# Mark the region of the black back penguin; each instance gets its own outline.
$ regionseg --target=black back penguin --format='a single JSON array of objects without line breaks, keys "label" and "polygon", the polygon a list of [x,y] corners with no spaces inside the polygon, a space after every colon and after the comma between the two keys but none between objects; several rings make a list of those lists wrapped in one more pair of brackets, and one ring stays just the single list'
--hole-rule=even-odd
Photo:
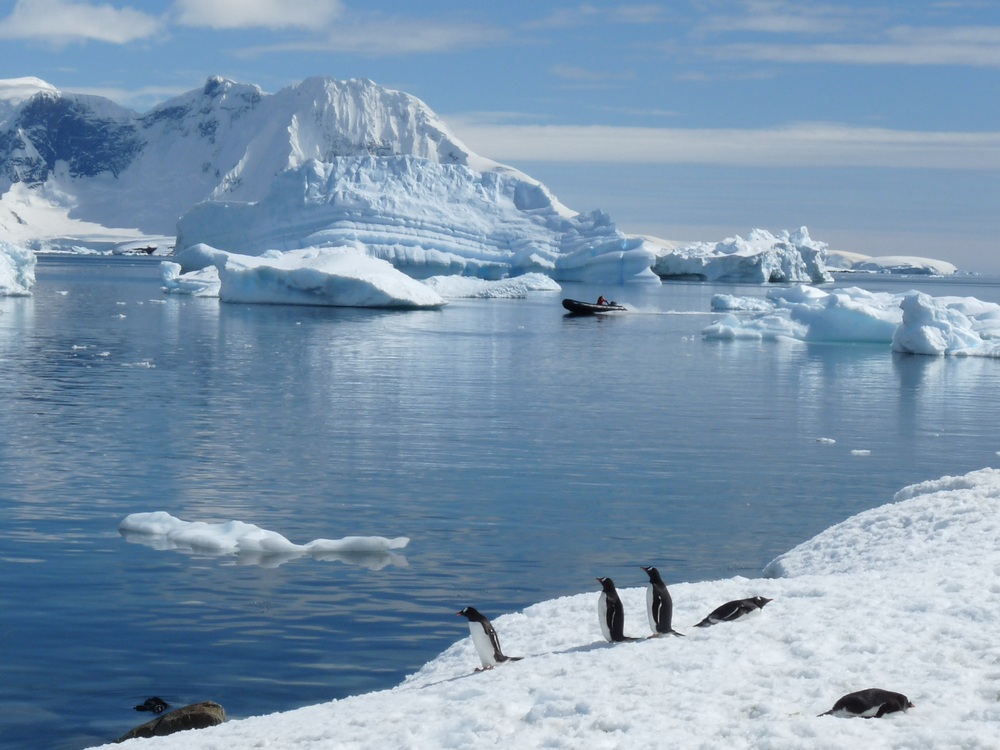
[{"label": "black back penguin", "polygon": [[626,637],[623,632],[624,622],[624,608],[612,579],[605,577],[595,578],[602,585],[602,592],[599,599],[598,608],[599,622],[603,636],[610,642],[614,643],[635,640],[635,638]]},{"label": "black back penguin", "polygon": [[829,711],[825,712],[819,716],[831,715],[846,717],[879,718],[889,713],[905,711],[914,706],[904,694],[876,688],[870,688],[848,694],[839,699]]},{"label": "black back penguin", "polygon": [[647,590],[647,614],[654,637],[666,634],[671,634],[677,636],[684,636],[672,628],[673,603],[669,592],[657,568],[649,566],[640,566],[648,575],[650,584]]},{"label": "black back penguin", "polygon": [[774,600],[764,597],[757,596],[751,598],[731,601],[719,606],[695,626],[698,627],[707,627],[722,622],[731,622],[762,609],[765,605]]},{"label": "black back penguin", "polygon": [[498,664],[503,662],[519,660],[523,657],[511,657],[503,654],[496,631],[488,619],[473,607],[467,607],[455,614],[467,618],[472,640],[483,666],[474,671],[480,671],[491,669]]}]

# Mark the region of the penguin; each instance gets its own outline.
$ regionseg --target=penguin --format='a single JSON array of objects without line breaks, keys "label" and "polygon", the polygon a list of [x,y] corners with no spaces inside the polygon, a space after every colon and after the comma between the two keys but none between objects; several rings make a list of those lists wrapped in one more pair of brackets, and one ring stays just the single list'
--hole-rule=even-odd
[{"label": "penguin", "polygon": [[169,707],[169,704],[159,697],[152,697],[147,699],[141,704],[134,706],[134,710],[139,711],[149,711],[158,714],[162,713],[165,709]]},{"label": "penguin", "polygon": [[477,672],[491,669],[499,663],[510,661],[519,661],[522,657],[505,656],[502,652],[497,633],[488,619],[473,607],[467,607],[455,614],[467,618],[469,622],[469,628],[473,643],[479,655],[483,666],[474,670]]},{"label": "penguin", "polygon": [[606,640],[613,643],[636,640],[636,638],[626,637],[623,632],[624,620],[624,609],[612,579],[605,577],[600,577],[595,579],[601,584],[603,589],[598,602],[598,609],[599,621],[602,633]]},{"label": "penguin", "polygon": [[707,627],[722,622],[730,622],[761,609],[773,599],[757,596],[751,598],[727,602],[714,610],[700,622],[695,627]]},{"label": "penguin", "polygon": [[672,628],[672,612],[673,608],[671,596],[657,568],[649,566],[639,566],[648,574],[650,586],[647,590],[647,610],[650,626],[653,632],[652,638],[665,634],[670,634],[683,637],[683,635]]},{"label": "penguin", "polygon": [[829,711],[825,712],[819,716],[831,715],[847,717],[879,718],[889,713],[908,710],[915,707],[904,694],[876,688],[871,688],[848,694],[839,699]]}]

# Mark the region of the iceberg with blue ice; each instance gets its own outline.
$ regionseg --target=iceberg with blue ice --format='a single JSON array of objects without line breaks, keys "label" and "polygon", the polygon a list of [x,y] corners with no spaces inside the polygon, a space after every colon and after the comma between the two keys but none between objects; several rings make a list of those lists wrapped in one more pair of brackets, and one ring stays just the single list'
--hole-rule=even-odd
[{"label": "iceberg with blue ice", "polygon": [[0,296],[30,296],[35,280],[36,255],[32,251],[6,241],[0,240]]},{"label": "iceberg with blue ice", "polygon": [[1000,357],[1000,305],[970,297],[943,296],[938,298],[916,290],[901,294],[868,291],[857,287],[826,290],[800,285],[769,290],[765,298],[715,294],[712,301],[713,310],[724,313],[701,331],[704,338],[720,340],[755,340],[887,344],[896,352],[931,355]]}]

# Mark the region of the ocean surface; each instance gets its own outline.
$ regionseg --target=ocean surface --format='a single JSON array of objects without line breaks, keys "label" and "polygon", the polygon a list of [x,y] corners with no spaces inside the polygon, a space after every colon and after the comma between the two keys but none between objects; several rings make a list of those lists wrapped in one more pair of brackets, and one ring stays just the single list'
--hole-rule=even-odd
[{"label": "ocean surface", "polygon": [[[577,284],[522,300],[457,300],[442,310],[409,312],[220,304],[218,300],[163,296],[154,259],[41,257],[33,297],[0,299],[0,748],[73,750],[110,741],[151,717],[132,708],[154,694],[175,705],[214,699],[234,718],[284,710],[394,685],[469,631],[456,612],[469,604],[494,617],[539,601],[592,590],[597,604],[597,576],[612,576],[622,589],[645,584],[642,564],[657,564],[668,583],[744,576],[752,580],[771,559],[850,515],[890,501],[894,492],[910,483],[997,465],[1000,360],[895,355],[884,345],[702,341],[714,293],[764,296],[765,287],[682,283],[602,288]],[[244,521],[281,534],[296,543],[354,535],[407,536],[411,542],[394,557],[273,560],[162,549],[118,533],[127,514],[161,510],[185,521]],[[993,279],[854,276],[836,282],[875,290],[969,296],[1000,303],[1000,282]],[[594,298],[603,293],[636,309],[627,315],[577,319],[563,315],[560,297]]]}]

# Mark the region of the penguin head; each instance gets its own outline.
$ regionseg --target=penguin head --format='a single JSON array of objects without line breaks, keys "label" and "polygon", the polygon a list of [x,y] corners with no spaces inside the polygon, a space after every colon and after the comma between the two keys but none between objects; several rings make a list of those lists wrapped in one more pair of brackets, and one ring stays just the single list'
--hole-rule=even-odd
[{"label": "penguin head", "polygon": [[647,573],[650,582],[655,584],[663,582],[659,572],[656,567],[648,566],[639,566]]},{"label": "penguin head", "polygon": [[774,599],[757,596],[752,598],[752,600],[757,606],[757,607],[762,609],[765,605]]},{"label": "penguin head", "polygon": [[607,577],[599,577],[595,579],[601,584],[602,588],[605,592],[611,592],[615,591],[615,587],[614,583],[612,579]]},{"label": "penguin head", "polygon": [[486,618],[482,615],[479,611],[472,607],[466,607],[455,614],[458,616],[463,616],[472,621],[480,621]]}]

